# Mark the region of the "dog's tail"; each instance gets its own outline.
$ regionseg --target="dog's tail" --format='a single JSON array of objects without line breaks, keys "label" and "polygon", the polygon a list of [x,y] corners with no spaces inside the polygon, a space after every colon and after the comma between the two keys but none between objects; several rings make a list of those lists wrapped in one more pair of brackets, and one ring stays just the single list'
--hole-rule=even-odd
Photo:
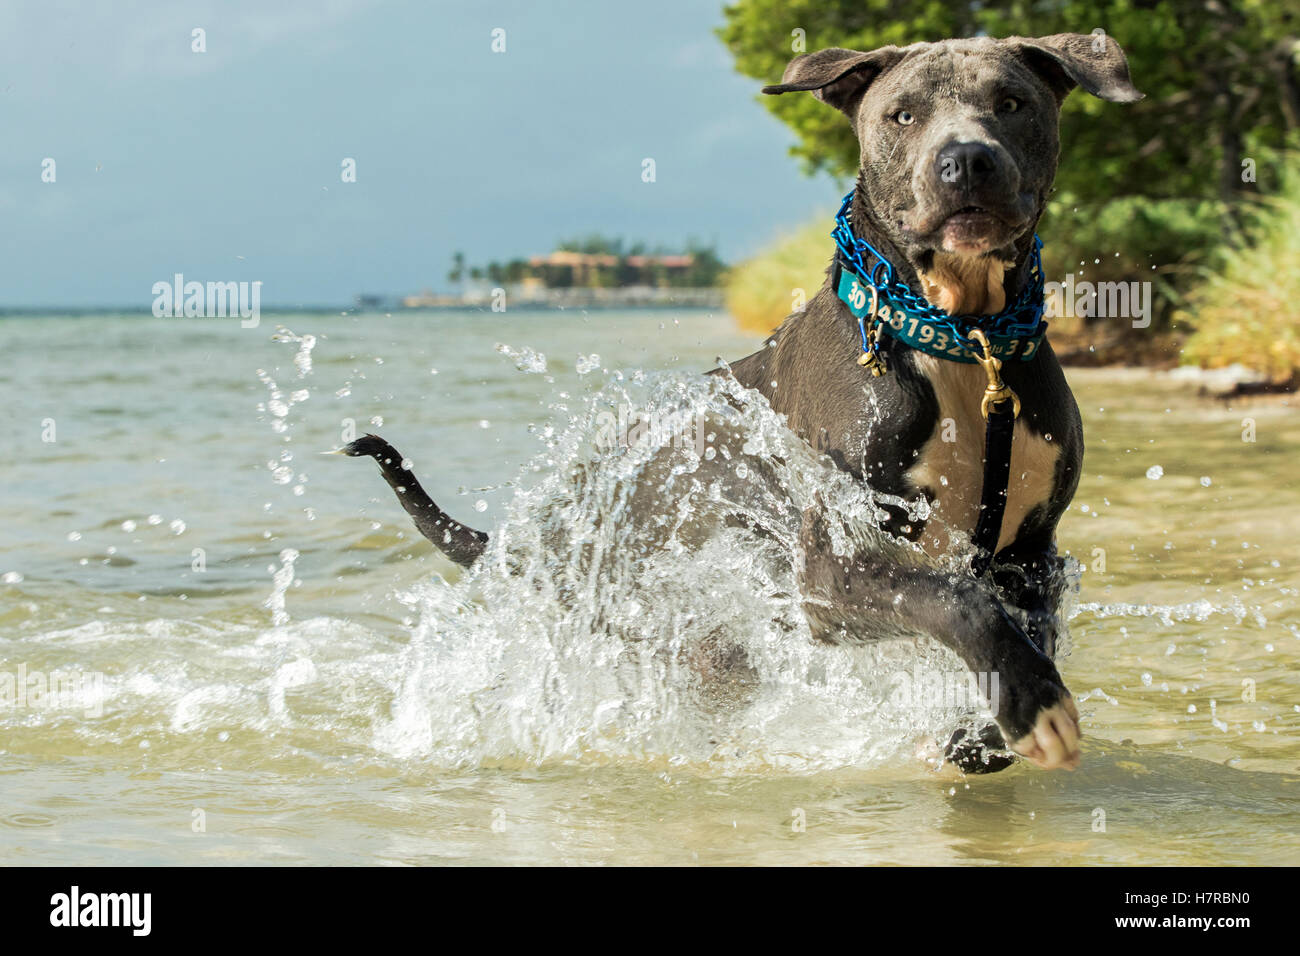
[{"label": "dog's tail", "polygon": [[439,508],[422,487],[412,471],[405,466],[403,456],[391,445],[377,435],[367,434],[340,449],[336,453],[354,457],[373,457],[378,463],[384,478],[396,494],[403,508],[412,516],[416,528],[452,560],[464,567],[469,567],[484,552],[489,535],[460,524]]}]

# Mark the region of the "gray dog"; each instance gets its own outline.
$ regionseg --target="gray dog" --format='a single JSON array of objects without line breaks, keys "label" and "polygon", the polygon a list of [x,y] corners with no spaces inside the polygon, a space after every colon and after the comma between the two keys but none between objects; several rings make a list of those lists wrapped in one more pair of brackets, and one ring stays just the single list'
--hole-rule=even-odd
[{"label": "gray dog", "polygon": [[[947,756],[965,770],[994,770],[1006,765],[1005,745],[1043,768],[1073,768],[1079,761],[1078,711],[1053,662],[1063,581],[1054,532],[1078,485],[1083,451],[1080,414],[1041,325],[1042,293],[1035,229],[1051,190],[1058,159],[1058,111],[1074,86],[1113,103],[1138,101],[1123,52],[1108,36],[1065,34],[1039,38],[971,39],[860,51],[829,49],[795,58],[770,94],[806,91],[849,117],[862,148],[859,177],[836,230],[840,253],[821,290],[773,334],[764,349],[730,365],[730,374],[785,416],[790,429],[854,478],[905,501],[926,500],[930,521],[893,508],[883,528],[936,556],[949,551],[952,531],[971,537],[979,553],[965,574],[894,561],[869,550],[849,559],[834,553],[819,515],[804,515],[801,586],[805,609],[815,635],[829,641],[863,640],[886,629],[930,635],[953,649],[972,671],[999,677],[996,725],[954,733]],[[421,532],[460,565],[471,565],[484,550],[488,536],[457,523],[433,503],[393,447],[374,435],[344,448],[349,455],[373,457]]]}]

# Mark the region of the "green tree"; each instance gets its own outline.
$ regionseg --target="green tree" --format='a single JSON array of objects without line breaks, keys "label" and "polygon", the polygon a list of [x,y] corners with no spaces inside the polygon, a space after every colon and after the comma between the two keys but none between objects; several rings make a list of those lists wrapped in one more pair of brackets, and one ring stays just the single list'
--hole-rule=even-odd
[{"label": "green tree", "polygon": [[689,287],[701,288],[706,287],[714,287],[720,284],[725,268],[714,247],[690,242],[686,251],[694,258],[691,265],[685,272],[679,284]]},{"label": "green tree", "polygon": [[561,241],[557,246],[557,251],[574,252],[591,255],[607,255],[622,256],[623,239],[615,237],[611,238],[600,234],[593,234],[586,237]]}]

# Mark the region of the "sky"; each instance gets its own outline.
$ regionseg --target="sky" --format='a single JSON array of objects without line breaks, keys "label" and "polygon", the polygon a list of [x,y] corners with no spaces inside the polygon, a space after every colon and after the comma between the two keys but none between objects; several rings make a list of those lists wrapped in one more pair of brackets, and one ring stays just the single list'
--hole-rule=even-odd
[{"label": "sky", "polygon": [[[714,244],[727,262],[752,254],[794,226],[837,207],[841,186],[827,177],[807,178],[787,152],[794,136],[758,103],[760,82],[739,76],[713,29],[722,22],[722,0],[457,0],[261,0],[113,0],[6,0],[0,8],[0,245],[0,307],[149,306],[158,280],[261,281],[263,306],[349,306],[358,293],[390,295],[446,289],[452,253],[462,249],[471,265],[547,252],[561,239],[598,233],[677,248],[690,239]],[[344,160],[355,160],[356,182],[342,182]],[[505,52],[492,52],[495,29],[505,30]],[[194,52],[193,30],[203,29],[206,52]],[[655,162],[655,182],[641,178],[646,158]]]}]

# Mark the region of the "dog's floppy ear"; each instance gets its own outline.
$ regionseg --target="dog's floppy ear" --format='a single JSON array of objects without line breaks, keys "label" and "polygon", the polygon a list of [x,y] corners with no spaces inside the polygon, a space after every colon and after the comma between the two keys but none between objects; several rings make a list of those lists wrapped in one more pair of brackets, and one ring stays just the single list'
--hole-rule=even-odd
[{"label": "dog's floppy ear", "polygon": [[867,52],[863,52],[840,48],[830,48],[796,57],[785,69],[782,84],[763,87],[764,94],[777,94],[801,91],[812,91],[817,98],[842,111],[851,115],[857,102],[870,84],[879,74],[902,59],[904,51],[894,45]]},{"label": "dog's floppy ear", "polygon": [[1099,32],[1091,35],[1075,34],[1059,34],[1038,38],[1013,37],[1006,41],[1017,46],[1022,59],[1054,90],[1060,102],[1076,85],[1091,94],[1107,101],[1125,103],[1141,100],[1144,96],[1132,83],[1126,58],[1119,44],[1106,34]]}]

